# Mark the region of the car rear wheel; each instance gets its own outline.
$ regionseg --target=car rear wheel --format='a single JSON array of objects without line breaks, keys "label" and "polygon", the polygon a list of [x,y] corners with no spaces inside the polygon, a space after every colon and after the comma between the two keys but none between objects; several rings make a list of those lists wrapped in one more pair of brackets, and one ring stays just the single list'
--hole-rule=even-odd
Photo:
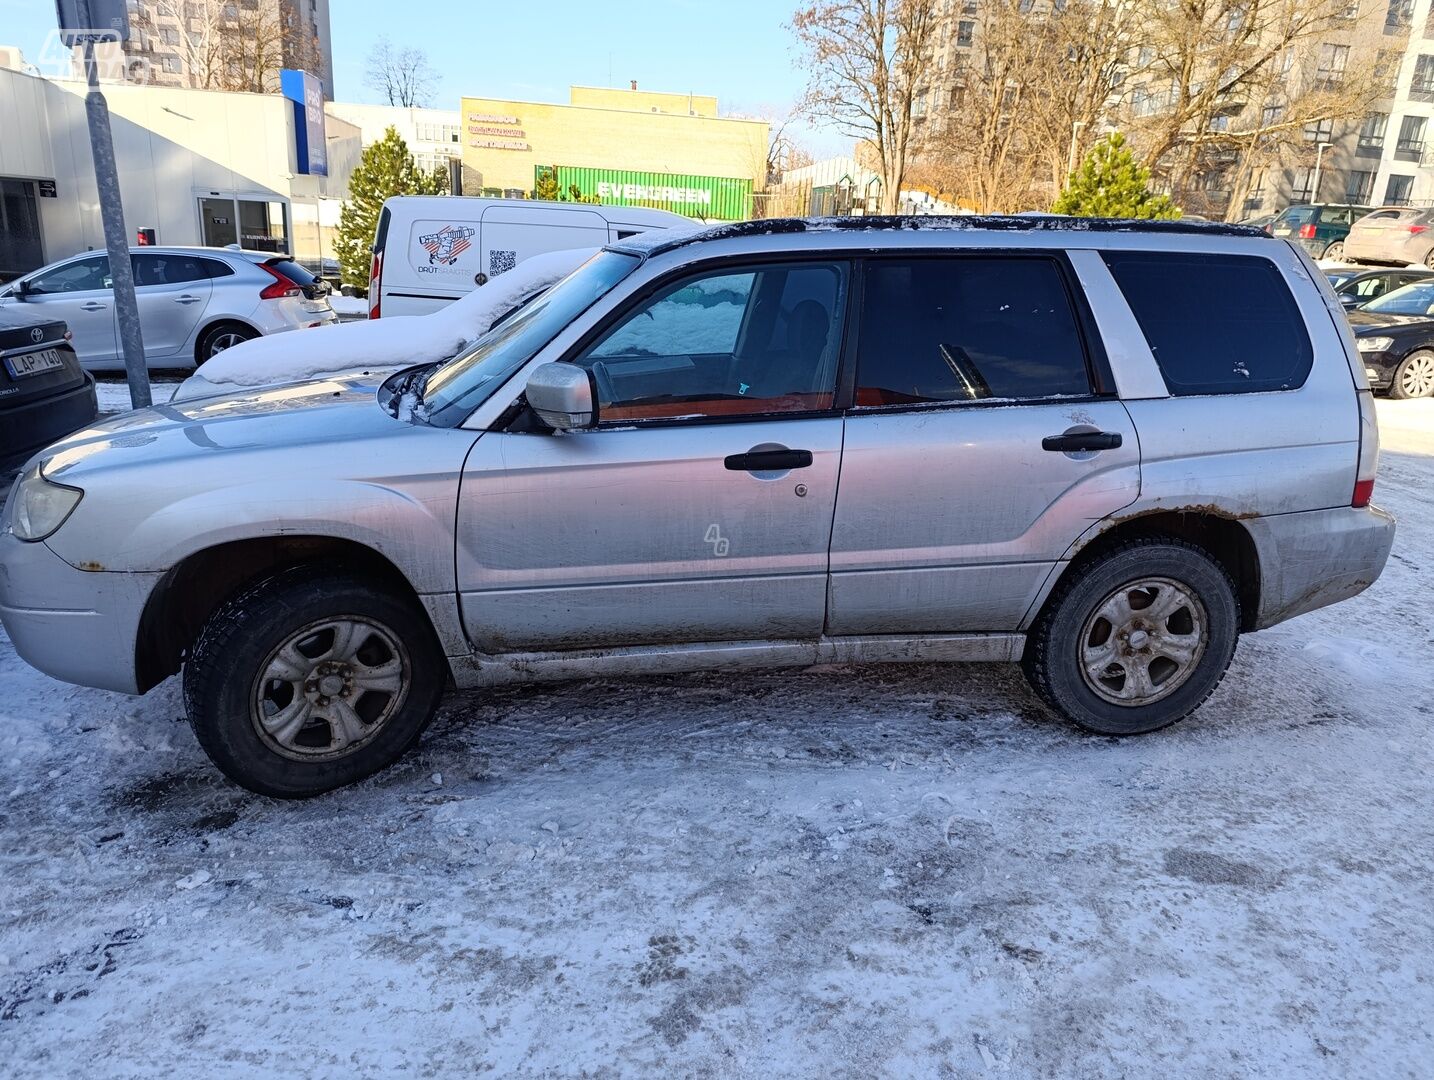
[{"label": "car rear wheel", "polygon": [[279,798],[305,798],[354,782],[391,764],[415,743],[435,713],[448,677],[442,652],[424,613],[411,601],[368,580],[311,566],[287,571],[242,592],[219,609],[207,623],[184,669],[184,694],[190,723],[203,749],[225,775],[250,791]]},{"label": "car rear wheel", "polygon": [[201,364],[219,353],[240,343],[261,336],[253,328],[237,323],[221,323],[207,330],[201,338],[196,349],[196,363]]},{"label": "car rear wheel", "polygon": [[1434,248],[1431,248],[1424,258],[1423,261],[1423,265],[1427,268],[1434,270]]},{"label": "car rear wheel", "polygon": [[1434,393],[1434,352],[1422,350],[1413,353],[1404,360],[1397,369],[1391,382],[1389,396],[1395,399],[1425,398]]},{"label": "car rear wheel", "polygon": [[1328,260],[1338,260],[1342,261],[1344,258],[1344,245],[1343,241],[1335,241],[1326,248],[1323,254],[1322,258]]},{"label": "car rear wheel", "polygon": [[1083,728],[1100,734],[1123,735],[1152,732],[1182,719],[1202,704],[1220,683],[1232,659],[1238,635],[1239,606],[1234,587],[1224,569],[1199,547],[1180,540],[1156,538],[1129,541],[1068,574],[1044,609],[1028,639],[1023,668],[1034,689],[1048,704]]}]

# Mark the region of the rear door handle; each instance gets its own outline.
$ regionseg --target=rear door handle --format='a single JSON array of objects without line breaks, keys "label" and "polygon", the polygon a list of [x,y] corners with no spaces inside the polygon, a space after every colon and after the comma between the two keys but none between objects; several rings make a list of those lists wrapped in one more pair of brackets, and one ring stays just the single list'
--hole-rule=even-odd
[{"label": "rear door handle", "polygon": [[1071,453],[1072,452],[1113,450],[1121,447],[1123,443],[1122,433],[1116,432],[1093,431],[1089,432],[1066,433],[1042,438],[1042,449],[1046,451]]},{"label": "rear door handle", "polygon": [[81,306],[81,310],[88,311],[98,311],[107,309],[107,305],[91,302],[90,302]]},{"label": "rear door handle", "polygon": [[175,303],[188,304],[198,302],[202,298],[186,294],[175,298]]},{"label": "rear door handle", "polygon": [[776,449],[770,450],[750,451],[746,453],[727,456],[724,460],[725,468],[732,471],[758,472],[763,471],[782,471],[810,467],[813,463],[813,453],[808,450]]}]

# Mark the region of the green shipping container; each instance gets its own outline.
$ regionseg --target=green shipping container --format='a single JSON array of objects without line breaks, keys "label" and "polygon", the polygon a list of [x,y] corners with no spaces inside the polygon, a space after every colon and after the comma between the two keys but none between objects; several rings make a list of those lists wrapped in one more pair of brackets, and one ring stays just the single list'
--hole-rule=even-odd
[{"label": "green shipping container", "polygon": [[[750,218],[752,182],[748,179],[565,166],[558,165],[556,169],[559,188],[565,193],[574,184],[584,196],[596,196],[601,204],[612,206],[640,206],[666,210],[701,220],[741,221]],[[539,177],[548,170],[548,166],[536,166],[535,171],[535,187]]]}]

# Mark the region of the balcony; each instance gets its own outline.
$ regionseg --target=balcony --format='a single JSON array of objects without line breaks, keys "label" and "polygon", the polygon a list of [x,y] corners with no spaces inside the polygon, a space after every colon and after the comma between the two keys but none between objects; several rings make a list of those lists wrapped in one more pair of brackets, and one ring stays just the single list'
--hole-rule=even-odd
[{"label": "balcony", "polygon": [[1382,157],[1384,144],[1384,135],[1362,135],[1358,137],[1355,153],[1357,157],[1378,159]]},{"label": "balcony", "polygon": [[1395,160],[1414,162],[1418,162],[1422,160],[1425,150],[1425,142],[1422,138],[1418,139],[1406,139],[1402,138],[1397,141],[1394,156]]},{"label": "balcony", "polygon": [[1411,100],[1426,102],[1434,102],[1434,79],[1422,79],[1416,78],[1411,84],[1409,94]]}]

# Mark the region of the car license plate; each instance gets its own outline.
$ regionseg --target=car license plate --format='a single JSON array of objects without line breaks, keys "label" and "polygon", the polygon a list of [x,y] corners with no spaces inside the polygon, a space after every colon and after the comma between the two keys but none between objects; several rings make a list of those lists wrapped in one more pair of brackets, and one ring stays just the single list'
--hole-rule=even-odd
[{"label": "car license plate", "polygon": [[64,368],[64,358],[57,349],[46,349],[4,358],[6,365],[12,377],[18,378]]}]

